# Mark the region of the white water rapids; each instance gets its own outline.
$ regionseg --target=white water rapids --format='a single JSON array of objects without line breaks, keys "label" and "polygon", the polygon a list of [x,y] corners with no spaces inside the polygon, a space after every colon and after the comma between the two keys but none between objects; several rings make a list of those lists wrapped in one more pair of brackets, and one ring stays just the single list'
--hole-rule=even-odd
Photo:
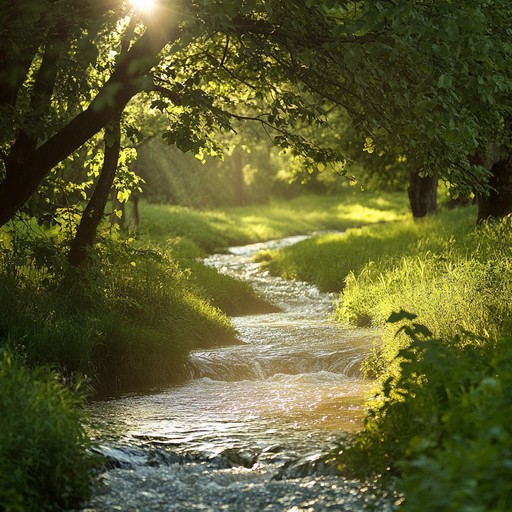
[{"label": "white water rapids", "polygon": [[232,248],[228,254],[211,256],[206,262],[222,271],[251,282],[259,292],[283,311],[277,313],[233,318],[243,344],[192,353],[190,359],[190,379],[186,384],[147,394],[134,394],[91,404],[91,413],[97,424],[101,451],[112,463],[103,473],[90,501],[82,510],[91,512],[126,511],[335,511],[393,510],[390,500],[377,497],[371,487],[358,482],[345,480],[321,470],[319,455],[334,446],[336,438],[361,428],[363,404],[369,385],[359,378],[359,364],[377,335],[369,330],[342,329],[329,319],[334,297],[304,283],[288,281],[262,273],[251,259],[257,250],[277,247],[297,241],[304,237],[293,237],[282,241]]}]

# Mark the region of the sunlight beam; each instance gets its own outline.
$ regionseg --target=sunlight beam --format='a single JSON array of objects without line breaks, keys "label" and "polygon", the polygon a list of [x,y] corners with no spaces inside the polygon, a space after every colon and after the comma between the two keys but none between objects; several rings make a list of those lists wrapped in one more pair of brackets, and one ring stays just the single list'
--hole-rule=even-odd
[{"label": "sunlight beam", "polygon": [[130,3],[135,10],[143,12],[149,12],[153,10],[155,8],[156,4],[155,0],[130,0]]}]

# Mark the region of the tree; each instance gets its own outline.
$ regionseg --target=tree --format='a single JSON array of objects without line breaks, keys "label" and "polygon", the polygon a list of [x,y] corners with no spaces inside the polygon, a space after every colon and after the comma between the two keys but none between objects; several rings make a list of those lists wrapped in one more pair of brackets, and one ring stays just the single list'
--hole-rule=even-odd
[{"label": "tree", "polygon": [[438,180],[436,176],[427,175],[423,175],[421,169],[412,163],[409,172],[409,185],[407,190],[412,213],[414,218],[421,218],[436,211],[437,207],[437,198]]},{"label": "tree", "polygon": [[82,264],[87,259],[87,252],[91,247],[94,241],[97,229],[102,219],[104,211],[114,180],[120,154],[121,146],[121,116],[113,120],[105,130],[105,144],[103,165],[93,193],[84,211],[75,236],[72,243],[68,257],[70,263],[75,266]]},{"label": "tree", "polygon": [[166,114],[168,122],[164,137],[184,151],[215,154],[222,152],[214,134],[232,129],[234,121],[254,119],[266,126],[275,144],[303,157],[306,165],[323,164],[343,158],[335,149],[315,144],[300,135],[300,126],[327,123],[327,113],[335,106],[345,109],[357,129],[368,136],[377,149],[391,149],[423,164],[425,172],[441,177],[462,190],[486,191],[490,175],[480,166],[471,165],[470,159],[484,144],[496,139],[496,131],[511,108],[509,9],[505,0],[492,0],[484,5],[472,0],[459,3],[403,1],[361,2],[292,0],[219,0],[163,1],[155,12],[132,17],[121,1],[102,2],[70,0],[25,0],[7,8],[0,43],[0,80],[3,93],[0,114],[2,122],[3,178],[0,184],[0,226],[10,219],[34,193],[51,170],[117,117],[135,95],[148,94],[153,106]]}]

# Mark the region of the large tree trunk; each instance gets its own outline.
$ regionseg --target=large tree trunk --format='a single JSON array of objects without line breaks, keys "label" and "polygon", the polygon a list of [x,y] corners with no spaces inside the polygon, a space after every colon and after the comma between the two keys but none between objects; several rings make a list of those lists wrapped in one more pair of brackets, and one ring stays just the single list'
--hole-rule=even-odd
[{"label": "large tree trunk", "polygon": [[113,183],[119,159],[121,134],[120,127],[120,116],[109,125],[105,131],[105,144],[103,165],[95,188],[91,198],[83,213],[82,218],[69,252],[68,257],[69,262],[74,266],[82,265],[88,258],[88,255],[96,236],[97,229],[103,217],[105,208]]},{"label": "large tree trunk", "polygon": [[477,221],[480,222],[488,218],[501,218],[512,213],[512,158],[508,158],[497,162],[492,165],[491,170],[492,176],[489,182],[490,189],[487,195],[481,194],[477,194],[478,212],[478,216]]},{"label": "large tree trunk", "polygon": [[422,177],[420,175],[421,170],[416,166],[412,166],[410,171],[408,193],[411,210],[414,218],[419,218],[424,217],[429,214],[434,213],[437,209],[437,196],[438,178],[430,176]]},{"label": "large tree trunk", "polygon": [[130,48],[116,67],[113,73],[86,110],[80,113],[58,132],[36,149],[29,151],[19,160],[7,160],[6,178],[0,185],[0,227],[9,221],[35,192],[41,182],[55,166],[66,158],[102,129],[122,111],[130,99],[143,88],[141,80],[151,69],[155,63],[155,58],[159,51],[169,42],[177,38],[179,34],[179,28],[160,30],[156,26],[155,30],[147,30]]}]

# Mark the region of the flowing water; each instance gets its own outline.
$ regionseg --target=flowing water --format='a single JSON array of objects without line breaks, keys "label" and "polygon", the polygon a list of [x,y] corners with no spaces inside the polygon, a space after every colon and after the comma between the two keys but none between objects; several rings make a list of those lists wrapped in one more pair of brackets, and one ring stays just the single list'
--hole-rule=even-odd
[{"label": "flowing water", "polygon": [[368,385],[359,378],[359,364],[377,335],[366,330],[342,330],[329,317],[334,297],[304,283],[287,281],[261,272],[251,258],[257,250],[296,242],[302,237],[292,237],[282,241],[232,248],[229,253],[208,258],[207,263],[222,271],[251,282],[259,292],[283,310],[277,313],[233,318],[243,344],[192,353],[189,366],[190,380],[185,384],[148,394],[134,394],[92,404],[91,413],[98,426],[99,450],[110,461],[84,511],[321,511],[392,511],[391,498],[378,497],[371,485],[339,478],[322,463],[321,455],[334,446],[336,439],[360,428]]}]

